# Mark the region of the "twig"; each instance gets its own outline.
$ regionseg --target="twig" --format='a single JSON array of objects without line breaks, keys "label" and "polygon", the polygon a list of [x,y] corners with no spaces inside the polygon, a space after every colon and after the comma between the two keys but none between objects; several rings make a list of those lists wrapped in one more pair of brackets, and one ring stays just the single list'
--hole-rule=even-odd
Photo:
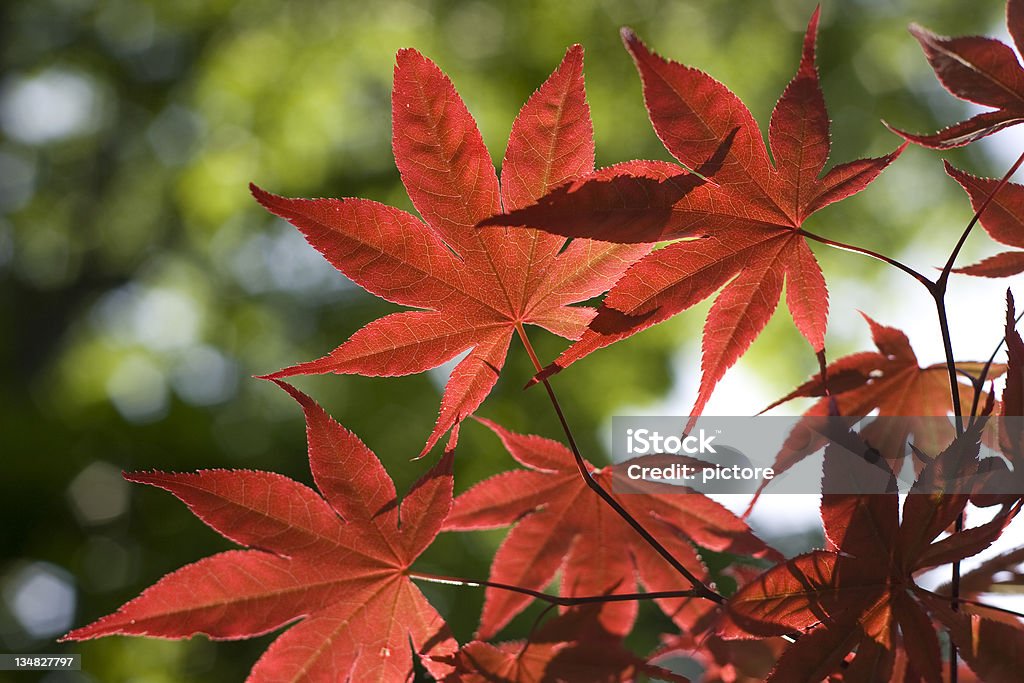
[{"label": "twig", "polygon": [[[959,597],[959,603],[969,604],[979,608],[991,610],[1014,616],[1018,618],[1024,619],[1024,613],[1007,608],[988,604],[978,600],[964,597]],[[918,589],[940,598],[946,598],[950,597],[918,587]]]},{"label": "twig", "polygon": [[559,606],[575,606],[589,604],[619,602],[673,598],[701,597],[695,589],[683,590],[589,596],[557,596],[524,587],[485,580],[472,580],[448,576],[419,573],[409,573],[411,579],[441,584],[475,588],[486,587],[527,595],[542,601]]},{"label": "twig", "polygon": [[[709,587],[687,568],[628,512],[624,507],[593,478],[582,456],[556,395],[548,380],[544,378],[542,381],[562,428],[574,457],[577,468],[588,487],[600,497],[681,575],[691,583],[696,597],[704,598],[720,604],[726,601],[724,597]],[[516,323],[516,329],[537,372],[540,373],[543,369],[521,323]]]},{"label": "twig", "polygon": [[964,433],[963,413],[959,390],[960,384],[957,375],[945,301],[945,286],[941,290],[933,291],[933,293],[946,360],[946,365],[949,377],[952,405],[955,417],[956,434],[959,438]]}]

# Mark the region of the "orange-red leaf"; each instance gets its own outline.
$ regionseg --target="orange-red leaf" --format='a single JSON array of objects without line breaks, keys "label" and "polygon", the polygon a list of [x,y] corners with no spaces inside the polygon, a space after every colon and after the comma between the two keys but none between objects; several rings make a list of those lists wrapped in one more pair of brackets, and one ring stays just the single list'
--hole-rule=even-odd
[{"label": "orange-red leaf", "polygon": [[272,643],[250,673],[249,681],[407,681],[412,677],[414,651],[431,674],[440,677],[452,672],[448,659],[458,648],[445,623],[409,578],[407,569],[435,538],[452,504],[452,454],[448,454],[414,486],[399,506],[394,486],[378,459],[357,437],[329,417],[312,399],[286,384],[280,383],[301,405],[306,416],[310,466],[320,494],[278,474],[240,470],[210,470],[187,474],[153,472],[126,475],[127,479],[169,490],[214,530],[250,549],[229,551],[209,557],[171,573],[114,613],[67,634],[66,639],[81,640],[116,634],[184,638],[203,633],[214,639],[238,639],[261,635],[298,621]]},{"label": "orange-red leaf", "polygon": [[535,683],[564,682],[611,683],[637,680],[641,674],[652,679],[681,683],[688,683],[689,679],[648,663],[624,647],[621,638],[604,631],[596,617],[597,608],[577,608],[553,618],[532,634],[529,640],[508,642],[493,645],[480,641],[471,642],[459,650],[456,674],[450,679],[452,683]]},{"label": "orange-red leaf", "polygon": [[584,91],[582,47],[571,48],[558,68],[530,98],[514,122],[499,182],[475,122],[452,84],[437,66],[413,49],[398,52],[393,91],[393,148],[402,180],[422,220],[403,211],[364,199],[287,200],[254,187],[253,194],[268,210],[292,223],[335,267],[364,289],[388,301],[425,310],[395,313],[369,323],[326,357],[272,373],[271,377],[334,372],[378,376],[404,375],[426,371],[469,351],[453,371],[444,392],[438,420],[423,450],[424,454],[451,429],[453,447],[459,423],[474,412],[496,384],[516,325],[533,324],[570,339],[578,339],[595,312],[589,308],[570,305],[605,292],[649,246],[619,246],[578,240],[564,249],[565,239],[535,230],[475,229],[478,222],[497,213],[530,204],[549,191],[593,170],[593,131]]},{"label": "orange-red leaf", "polygon": [[[866,416],[877,410],[880,417],[905,417],[905,420],[881,420],[868,427],[865,433],[874,447],[891,460],[898,460],[907,449],[908,437],[912,435],[916,447],[929,455],[936,455],[951,442],[955,434],[952,425],[933,418],[952,414],[949,378],[945,363],[921,367],[906,335],[897,329],[880,324],[865,315],[878,351],[857,353],[835,360],[826,367],[829,386],[841,416]],[[822,397],[804,415],[804,419],[776,457],[775,472],[783,472],[826,444],[824,437],[807,439],[806,434],[815,434],[814,421],[829,415],[829,402],[820,373],[816,375],[789,394],[770,405],[767,410],[798,397]],[[973,399],[973,386],[958,382],[962,407],[969,408]],[[979,364],[962,363],[957,366],[966,374],[977,376]],[[996,376],[1005,369],[1001,366],[993,366],[989,377]]]},{"label": "orange-red leaf", "polygon": [[[571,452],[559,443],[536,436],[517,434],[489,421],[482,421],[497,434],[513,457],[528,469],[502,473],[469,489],[457,498],[445,530],[469,530],[514,525],[494,557],[490,580],[540,590],[561,570],[561,595],[582,596],[636,592],[638,578],[648,591],[679,590],[680,576],[581,479]],[[624,507],[697,576],[706,577],[706,570],[689,540],[709,549],[747,555],[777,557],[736,516],[705,496],[672,487],[644,482],[642,488],[616,497]],[[482,638],[494,635],[531,601],[529,596],[488,588],[479,634]],[[604,630],[621,636],[629,632],[636,615],[636,603],[620,602],[603,606],[600,615]],[[689,626],[691,601],[661,598],[658,605],[683,626]],[[607,490],[623,491],[633,483],[609,469],[593,470],[594,477]],[[708,605],[695,600],[697,610]]]}]

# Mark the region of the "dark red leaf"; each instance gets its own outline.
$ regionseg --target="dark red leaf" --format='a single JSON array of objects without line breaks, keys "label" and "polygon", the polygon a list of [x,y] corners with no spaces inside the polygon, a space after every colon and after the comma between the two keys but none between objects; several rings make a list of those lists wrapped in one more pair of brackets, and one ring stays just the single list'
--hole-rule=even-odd
[{"label": "dark red leaf", "polygon": [[[891,128],[908,140],[927,147],[945,149],[962,146],[1024,120],[1024,72],[1013,49],[998,40],[975,36],[950,38],[938,35],[913,23],[909,29],[921,46],[938,79],[945,89],[960,99],[990,107],[997,110],[983,113],[931,135],[918,135]],[[1019,0],[1007,0],[1007,25],[1019,51],[1024,30],[1024,11]]]},{"label": "dark red leaf", "polygon": [[954,612],[946,599],[924,594],[923,598],[930,612],[947,627],[960,656],[982,680],[988,683],[1017,683],[1024,669],[1024,633],[1019,624],[1013,625],[989,619],[964,611]]},{"label": "dark red leaf", "polygon": [[1008,289],[1007,294],[1007,308],[1005,332],[1008,359],[1006,373],[1007,378],[1002,398],[1002,415],[1009,417],[1024,417],[1024,340],[1016,329],[1016,313],[1012,294]]},{"label": "dark red leaf", "polygon": [[[823,477],[822,518],[834,551],[817,551],[777,565],[741,588],[726,604],[730,620],[724,623],[719,634],[727,638],[797,635],[796,642],[781,656],[768,681],[818,681],[843,668],[833,680],[848,682],[888,680],[896,665],[914,673],[905,679],[942,683],[940,650],[934,626],[918,600],[933,595],[916,587],[914,575],[935,565],[963,559],[987,547],[1016,515],[1021,503],[1004,507],[991,522],[934,540],[951,525],[966,503],[965,495],[929,495],[923,492],[940,479],[933,473],[963,456],[976,455],[981,426],[973,426],[927,467],[915,489],[907,497],[900,523],[897,497],[891,472],[880,466],[877,478],[870,467],[861,472],[850,466],[856,454],[865,453],[865,463],[870,465],[872,455],[856,433],[829,433],[832,443],[826,451]],[[891,489],[891,493],[828,493],[829,487],[839,483],[858,491],[857,483],[867,484],[863,491]],[[907,659],[896,661],[900,646]],[[882,341],[879,346],[899,352]]]},{"label": "dark red leaf", "polygon": [[[967,193],[975,212],[983,210],[978,221],[992,238],[1008,246],[1024,248],[1024,186],[1014,183],[1007,183],[1001,187],[999,180],[975,176],[955,168],[947,160],[945,164],[946,172],[960,184]],[[959,268],[955,272],[988,277],[1007,277],[1024,271],[1024,252],[1005,252],[973,265]]]},{"label": "dark red leaf", "polygon": [[1024,272],[1024,252],[1019,251],[1005,252],[986,258],[975,264],[954,269],[954,272],[970,275],[994,278],[1010,277]]},{"label": "dark red leaf", "polygon": [[574,683],[579,682],[608,683],[634,681],[642,674],[653,679],[682,683],[688,683],[689,679],[649,663],[625,648],[621,638],[602,630],[594,608],[576,608],[547,622],[526,641],[500,643],[496,646],[480,641],[471,642],[462,648],[458,655],[456,672],[450,683]]},{"label": "dark red leaf", "polygon": [[785,651],[767,678],[765,683],[786,683],[798,681],[821,681],[838,668],[850,652],[863,637],[856,621],[844,623],[840,622],[829,622],[818,627],[803,635]]}]

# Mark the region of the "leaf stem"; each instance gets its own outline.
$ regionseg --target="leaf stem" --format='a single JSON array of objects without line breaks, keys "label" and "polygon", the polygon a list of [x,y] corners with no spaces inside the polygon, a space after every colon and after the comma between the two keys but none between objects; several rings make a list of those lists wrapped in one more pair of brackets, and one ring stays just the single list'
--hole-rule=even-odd
[{"label": "leaf stem", "polygon": [[797,232],[807,238],[838,249],[864,255],[892,266],[910,275],[928,289],[932,291],[934,283],[918,271],[895,259],[869,249],[852,245],[821,236],[801,228]]},{"label": "leaf stem", "polygon": [[587,596],[557,596],[519,586],[486,580],[472,580],[449,576],[421,573],[407,574],[411,579],[441,584],[476,588],[483,587],[498,589],[530,596],[553,605],[562,606],[575,606],[589,604],[634,601],[670,598],[685,598],[700,597],[697,590],[692,589],[686,590],[665,591]]},{"label": "leaf stem", "polygon": [[[660,555],[681,575],[689,581],[693,588],[694,597],[704,598],[720,604],[725,602],[724,597],[709,587],[686,567],[666,548],[608,492],[592,476],[580,451],[555,393],[546,377],[542,382],[568,442],[580,474],[587,485],[625,521]],[[516,329],[537,372],[540,373],[543,369],[521,323],[517,322]]]}]

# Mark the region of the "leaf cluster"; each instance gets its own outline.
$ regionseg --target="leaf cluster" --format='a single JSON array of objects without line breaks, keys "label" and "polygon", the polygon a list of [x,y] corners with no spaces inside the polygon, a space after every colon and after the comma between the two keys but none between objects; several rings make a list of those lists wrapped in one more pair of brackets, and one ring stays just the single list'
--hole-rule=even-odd
[{"label": "leaf cluster", "polygon": [[[241,546],[174,571],[113,613],[66,635],[71,641],[107,636],[249,638],[287,627],[252,668],[251,681],[407,681],[419,667],[435,679],[454,681],[626,681],[644,677],[686,681],[658,663],[682,651],[704,663],[707,681],[946,681],[940,633],[949,633],[948,679],[960,677],[959,657],[983,681],[1013,681],[1024,668],[1024,631],[1018,618],[975,600],[1020,558],[1012,554],[961,578],[958,564],[999,540],[1024,503],[1014,482],[1024,470],[1024,438],[1013,418],[1024,415],[1024,349],[1010,292],[1005,325],[1006,364],[958,361],[952,353],[944,299],[956,257],[976,222],[1003,245],[1024,248],[1024,186],[945,168],[968,194],[976,215],[934,280],[892,258],[805,230],[807,217],[863,190],[899,158],[907,142],[885,155],[829,166],[830,125],[816,64],[819,11],[808,23],[797,71],[771,112],[766,141],[747,106],[711,75],[655,54],[628,28],[621,36],[639,71],[653,128],[676,162],[633,160],[594,170],[593,127],[584,91],[582,47],[574,46],[518,113],[498,175],[471,113],[444,72],[415,49],[398,52],[392,97],[392,141],[396,163],[417,215],[367,199],[288,199],[251,186],[257,202],[297,227],[309,244],[357,286],[405,309],[370,322],[324,357],[265,375],[295,399],[304,413],[313,489],[276,474],[243,470],[129,473],[127,479],[167,490],[214,530]],[[820,516],[829,546],[788,560],[755,535],[744,520],[704,495],[659,483],[619,495],[613,470],[586,461],[548,378],[597,352],[715,296],[704,325],[700,387],[690,423],[700,415],[717,384],[762,332],[784,293],[793,322],[821,363],[821,371],[778,402],[817,396],[801,427],[823,417],[899,416],[908,418],[900,432],[838,431],[819,443],[793,438],[776,457],[781,472],[825,445]],[[422,373],[456,359],[421,459],[447,436],[443,454],[402,499],[378,457],[309,397],[282,380],[291,376],[328,373],[382,377]],[[947,362],[922,368],[905,334],[865,316],[877,349],[826,362],[828,289],[810,243],[860,252],[908,273],[935,298]],[[1024,73],[1010,47],[988,38],[945,38],[911,27],[941,82],[952,94],[996,109],[933,135],[900,134],[910,142],[942,149],[969,143],[1023,119]],[[565,432],[565,443],[518,433],[481,417],[522,468],[499,474],[453,497],[459,431],[494,389],[515,339],[530,359]],[[495,554],[488,580],[431,575],[414,566],[440,532],[511,527]],[[477,638],[461,645],[418,586],[426,581],[486,590]],[[653,601],[677,629],[657,652],[637,654],[625,646],[643,600]],[[560,609],[524,641],[490,642],[534,599]],[[540,327],[573,343],[545,368],[530,343],[527,326]],[[1003,278],[1024,271],[1019,250],[955,271]],[[946,564],[955,567],[948,591],[923,588],[920,573]],[[1024,1],[1008,1],[1008,27],[1018,46],[1024,36]],[[901,508],[894,481],[908,458],[918,477]],[[980,459],[980,444],[1002,420],[995,443],[1003,458]],[[739,559],[719,573],[710,571],[702,556],[715,552]],[[864,477],[862,492],[831,492],[849,477]],[[967,527],[965,513],[990,507],[991,520]],[[972,488],[949,489],[950,472],[968,473]],[[1007,380],[999,401],[985,383],[1004,372]],[[851,451],[868,467],[850,471],[840,451]],[[921,417],[954,415],[947,430]],[[728,596],[717,587],[726,577],[740,588]],[[543,592],[557,576],[558,594]],[[597,309],[584,303],[605,293]]]}]

